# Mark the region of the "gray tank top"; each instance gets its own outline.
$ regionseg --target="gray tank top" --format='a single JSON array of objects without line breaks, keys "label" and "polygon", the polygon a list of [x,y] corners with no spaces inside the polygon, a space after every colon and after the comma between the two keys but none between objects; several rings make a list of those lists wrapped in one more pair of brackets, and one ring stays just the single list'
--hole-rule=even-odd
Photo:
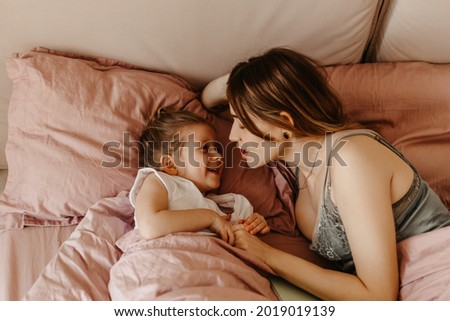
[{"label": "gray tank top", "polygon": [[[357,135],[365,135],[371,137],[387,147],[409,164],[414,171],[414,178],[410,188],[406,194],[399,200],[392,205],[396,230],[396,236],[397,242],[412,236],[423,233],[446,226],[450,226],[450,213],[440,199],[424,180],[420,177],[417,171],[411,163],[396,149],[375,132],[368,130],[354,130],[343,135],[335,141],[334,146],[340,140],[346,137]],[[312,238],[310,248],[331,261],[335,261],[340,269],[345,272],[354,273],[355,271],[352,255],[344,227],[341,220],[338,209],[332,201],[330,196],[331,184],[331,179],[329,173],[331,158],[329,155],[327,162],[322,201],[319,211],[315,229]]]}]

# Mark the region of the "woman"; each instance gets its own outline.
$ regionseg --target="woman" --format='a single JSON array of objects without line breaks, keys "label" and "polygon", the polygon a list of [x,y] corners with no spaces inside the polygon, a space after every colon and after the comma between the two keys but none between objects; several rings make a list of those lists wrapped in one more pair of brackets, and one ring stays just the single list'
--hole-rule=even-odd
[{"label": "woman", "polygon": [[450,225],[450,214],[438,197],[421,178],[413,166],[394,148],[373,131],[363,129],[357,124],[348,121],[343,114],[341,103],[329,86],[324,73],[313,60],[287,49],[275,48],[262,55],[250,59],[235,66],[231,73],[214,80],[205,87],[201,98],[206,107],[229,103],[231,115],[234,119],[229,139],[236,141],[249,167],[260,167],[272,161],[285,161],[295,174],[298,194],[295,207],[295,215],[299,229],[311,242],[311,248],[328,259],[338,263],[340,271],[324,269],[307,261],[273,248],[241,229],[235,230],[235,245],[252,253],[269,265],[277,274],[320,298],[327,300],[396,300],[398,295],[399,283],[396,243],[408,237]]}]

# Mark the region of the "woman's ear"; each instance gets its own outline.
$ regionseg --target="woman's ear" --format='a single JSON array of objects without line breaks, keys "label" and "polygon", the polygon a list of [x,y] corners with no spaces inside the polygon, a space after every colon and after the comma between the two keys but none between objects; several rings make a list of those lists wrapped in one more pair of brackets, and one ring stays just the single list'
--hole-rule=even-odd
[{"label": "woman's ear", "polygon": [[161,169],[162,171],[169,175],[174,175],[174,176],[178,174],[178,171],[176,166],[171,155],[164,155],[160,157],[160,162],[162,166]]},{"label": "woman's ear", "polygon": [[294,121],[292,117],[288,112],[284,111],[281,111],[283,112],[279,112],[281,113],[279,114],[283,121],[289,122],[290,126],[294,127]]},{"label": "woman's ear", "polygon": [[[283,122],[287,123],[290,127],[294,127],[294,122],[292,116],[287,112],[283,111],[281,112],[280,113],[280,118],[281,118]],[[288,141],[292,139],[292,132],[286,130],[282,130],[282,134],[283,138],[284,141]]]}]

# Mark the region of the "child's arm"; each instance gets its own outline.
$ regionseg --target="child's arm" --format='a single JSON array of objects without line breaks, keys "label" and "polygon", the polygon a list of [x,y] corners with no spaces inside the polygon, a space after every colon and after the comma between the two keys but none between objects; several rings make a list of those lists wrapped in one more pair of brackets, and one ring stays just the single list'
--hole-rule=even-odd
[{"label": "child's arm", "polygon": [[238,223],[243,225],[246,231],[252,234],[258,234],[256,233],[264,234],[268,233],[270,230],[270,228],[265,219],[261,214],[255,212],[250,215],[246,220],[242,220],[238,222]]},{"label": "child's arm", "polygon": [[136,217],[140,232],[143,237],[147,239],[152,239],[176,232],[195,232],[205,228],[209,228],[220,235],[223,240],[231,244],[234,244],[234,235],[231,224],[214,211],[209,209],[173,210],[168,210],[168,191],[155,174],[150,174],[144,181],[136,197]]}]

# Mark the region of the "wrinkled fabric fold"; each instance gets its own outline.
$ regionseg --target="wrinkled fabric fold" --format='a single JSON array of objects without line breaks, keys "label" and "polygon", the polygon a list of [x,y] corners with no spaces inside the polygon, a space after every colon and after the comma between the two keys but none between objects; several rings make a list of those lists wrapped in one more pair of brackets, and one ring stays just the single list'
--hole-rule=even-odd
[{"label": "wrinkled fabric fold", "polygon": [[276,296],[271,288],[269,281],[257,271],[266,274],[273,273],[270,268],[254,257],[246,252],[231,246],[218,238],[190,233],[180,233],[172,234],[153,240],[146,240],[141,237],[137,230],[133,230],[118,241],[118,246],[124,250],[122,257],[111,269],[109,288],[111,300],[277,300]]},{"label": "wrinkled fabric fold", "polygon": [[400,287],[399,300],[421,300],[425,301],[434,300],[450,300],[450,227],[443,228],[405,239],[397,244],[400,278]]}]

